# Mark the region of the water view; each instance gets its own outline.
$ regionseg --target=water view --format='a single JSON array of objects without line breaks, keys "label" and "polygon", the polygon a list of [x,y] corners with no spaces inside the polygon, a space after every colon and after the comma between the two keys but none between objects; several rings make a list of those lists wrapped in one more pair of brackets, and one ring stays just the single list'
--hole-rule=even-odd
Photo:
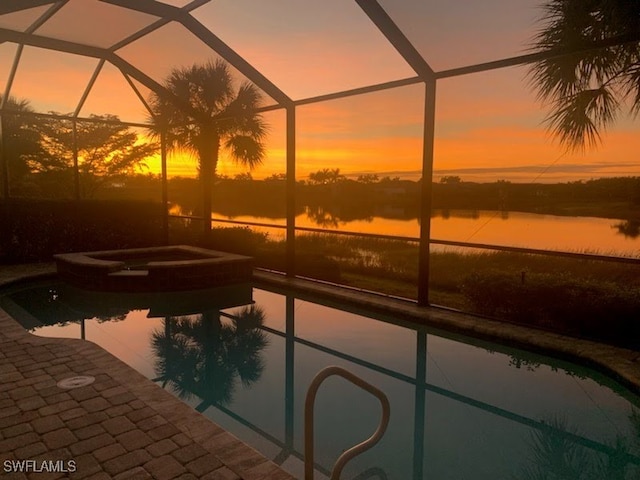
[{"label": "water view", "polygon": [[[640,400],[606,377],[580,366],[502,346],[416,326],[404,326],[384,317],[371,318],[343,309],[329,307],[301,296],[259,287],[250,289],[246,305],[230,305],[209,291],[209,305],[200,303],[196,314],[188,301],[136,297],[81,292],[59,283],[17,288],[0,299],[0,306],[13,314],[35,335],[83,338],[95,342],[251,445],[298,477],[302,477],[303,425],[302,421],[304,398],[312,376],[328,365],[341,365],[384,391],[391,403],[391,421],[382,442],[347,466],[344,478],[415,479],[577,478],[592,479],[634,479],[640,472]],[[373,433],[380,414],[379,401],[339,378],[330,378],[321,386],[316,405],[316,478],[325,478],[340,453]]]},{"label": "water view", "polygon": [[[436,212],[431,220],[433,239],[517,247],[635,257],[640,256],[640,236],[633,228],[632,222],[626,222],[620,219],[576,216],[566,216],[520,212],[510,212],[483,210],[448,210]],[[296,227],[303,227],[409,237],[418,237],[420,227],[418,218],[394,218],[378,216],[355,220],[344,220],[332,215],[319,216],[317,211],[296,215]],[[212,218],[242,222],[269,223],[285,225],[286,219],[243,215],[227,217],[215,212]],[[284,239],[284,229],[254,227],[268,232],[272,239]],[[215,227],[228,225],[214,222]]]}]

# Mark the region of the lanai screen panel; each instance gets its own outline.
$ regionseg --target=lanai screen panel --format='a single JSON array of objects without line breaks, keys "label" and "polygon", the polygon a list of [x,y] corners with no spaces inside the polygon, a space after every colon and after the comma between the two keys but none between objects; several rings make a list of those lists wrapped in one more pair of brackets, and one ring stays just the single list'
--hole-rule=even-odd
[{"label": "lanai screen panel", "polygon": [[446,176],[459,176],[463,181],[486,182],[501,180],[520,183],[555,183],[604,177],[632,175],[638,163],[636,153],[640,147],[637,132],[637,120],[631,112],[630,103],[623,101],[615,123],[600,132],[600,140],[596,146],[585,150],[567,149],[558,136],[549,129],[548,117],[552,112],[552,106],[538,99],[536,90],[530,83],[530,66],[517,66],[439,80],[437,89],[435,143],[435,182]]},{"label": "lanai screen panel", "polygon": [[108,48],[156,21],[158,17],[113,5],[96,0],[71,0],[58,11],[40,27],[34,32],[38,35],[103,48]]},{"label": "lanai screen panel", "polygon": [[[204,65],[208,63],[214,63],[222,58],[214,49],[179,23],[172,22],[161,27],[116,51],[117,54],[147,75],[154,81],[163,84],[174,69],[180,69],[189,68],[195,65]],[[230,65],[230,70],[236,85],[249,81],[247,77]],[[275,102],[263,93],[263,105],[273,105]]]},{"label": "lanai screen panel", "polygon": [[303,2],[292,0],[272,0],[256,2],[249,0],[223,0],[211,2],[193,11],[193,15],[288,95],[296,100],[415,76],[414,72],[386,40],[354,1],[330,0],[319,2]]},{"label": "lanai screen panel", "polygon": [[[100,70],[80,111],[80,116],[85,117],[93,115],[114,115],[124,122],[145,123],[150,122],[150,114],[145,105],[127,80],[126,76],[110,63],[105,62]],[[146,99],[149,94],[149,90],[132,81],[142,98]]]},{"label": "lanai screen panel", "polygon": [[421,173],[424,103],[424,87],[420,84],[305,105],[298,108],[297,119],[298,130],[297,141],[297,177],[308,181],[309,175],[324,168],[340,168],[341,174],[353,179],[373,173],[381,178],[386,176],[418,179]]},{"label": "lanai screen panel", "polygon": [[24,32],[50,8],[46,5],[44,6],[30,8],[2,15],[0,15],[0,28],[5,28],[16,31]]},{"label": "lanai screen panel", "polygon": [[4,44],[0,44],[0,95],[4,95],[6,85],[11,69],[12,65],[14,61],[17,49],[17,45],[6,43],[2,43]]},{"label": "lanai screen panel", "polygon": [[173,69],[190,67],[196,64],[202,64],[220,59],[219,55],[182,25],[173,22],[161,27],[116,51],[119,56],[143,72],[157,82],[163,83]]},{"label": "lanai screen panel", "polygon": [[62,114],[72,114],[77,106],[98,62],[95,58],[81,56],[34,47],[26,46],[23,50],[11,90],[11,96],[22,99],[28,100],[32,108],[38,112],[54,112]]},{"label": "lanai screen panel", "polygon": [[480,2],[472,2],[441,0],[379,0],[380,4],[399,27],[434,70],[438,71],[516,56],[529,52],[531,41],[538,27],[536,23],[542,14],[540,0],[484,0]]},{"label": "lanai screen panel", "polygon": [[502,180],[530,182],[536,181],[548,163],[563,152],[556,148],[550,135],[546,133],[543,123],[546,115],[534,92],[527,84],[527,69],[523,67],[507,68],[439,80],[438,84],[436,108],[435,180],[440,181],[445,176],[460,176],[462,180],[480,182]]},{"label": "lanai screen panel", "polygon": [[162,3],[178,7],[183,7],[191,3],[191,0],[162,0]]}]

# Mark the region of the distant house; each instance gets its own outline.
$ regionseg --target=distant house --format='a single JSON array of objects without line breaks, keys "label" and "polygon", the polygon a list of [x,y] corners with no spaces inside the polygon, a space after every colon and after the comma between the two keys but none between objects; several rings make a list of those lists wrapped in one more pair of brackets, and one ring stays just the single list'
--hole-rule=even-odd
[{"label": "distant house", "polygon": [[398,185],[380,185],[376,191],[381,194],[388,197],[392,197],[403,196],[407,194],[407,190],[404,186]]},{"label": "distant house", "polygon": [[407,208],[400,206],[396,206],[385,204],[376,209],[376,215],[384,217],[389,217],[393,218],[404,217],[407,212]]},{"label": "distant house", "polygon": [[392,183],[387,184],[379,184],[376,190],[379,194],[384,196],[388,198],[392,198],[403,197],[407,194],[407,189],[404,185],[400,185]]}]

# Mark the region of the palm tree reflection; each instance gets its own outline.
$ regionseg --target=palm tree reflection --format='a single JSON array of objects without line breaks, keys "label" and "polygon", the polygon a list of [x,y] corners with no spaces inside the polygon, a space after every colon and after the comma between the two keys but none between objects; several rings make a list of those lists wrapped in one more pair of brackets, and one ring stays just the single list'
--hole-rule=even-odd
[{"label": "palm tree reflection", "polygon": [[634,410],[629,417],[632,429],[630,438],[619,435],[603,449],[597,453],[589,448],[574,442],[570,437],[574,433],[564,420],[554,419],[548,423],[549,428],[538,430],[532,433],[530,444],[531,452],[531,462],[523,468],[517,480],[545,480],[549,479],[568,480],[626,480],[637,479],[640,474],[640,461],[638,457],[640,444],[640,414]]},{"label": "palm tree reflection", "polygon": [[335,212],[330,209],[326,209],[321,206],[305,206],[305,212],[308,218],[316,225],[325,228],[338,228],[340,225],[340,217]]},{"label": "palm tree reflection", "polygon": [[182,399],[188,400],[194,396],[202,400],[196,409],[202,412],[212,405],[227,405],[232,401],[237,377],[246,388],[259,380],[265,367],[261,351],[269,344],[265,334],[260,328],[264,322],[264,310],[251,304],[233,315],[228,315],[230,322],[221,322],[221,315],[218,311],[189,316],[167,317],[164,321],[164,329],[153,331],[152,336],[152,347],[156,356],[155,373],[163,383],[163,387],[169,384],[175,393]]},{"label": "palm tree reflection", "polygon": [[617,233],[622,235],[625,237],[633,239],[640,237],[640,221],[630,220],[626,220],[618,223],[613,226],[617,231]]}]

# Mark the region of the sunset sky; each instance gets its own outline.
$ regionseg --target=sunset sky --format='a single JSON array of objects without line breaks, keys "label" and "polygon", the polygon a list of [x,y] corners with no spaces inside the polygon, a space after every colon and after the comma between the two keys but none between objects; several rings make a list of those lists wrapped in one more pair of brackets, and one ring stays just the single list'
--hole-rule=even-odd
[{"label": "sunset sky", "polygon": [[[563,181],[580,178],[640,174],[638,120],[622,114],[614,128],[604,134],[601,147],[591,152],[566,154],[545,128],[546,107],[540,104],[528,83],[525,66],[497,70],[438,81],[435,158],[436,181],[440,175],[459,175],[465,180]],[[416,76],[355,2],[340,0],[317,2],[294,0],[215,0],[193,11],[193,15],[294,100]],[[371,173],[417,179],[421,169],[424,90],[420,84],[366,95],[302,106],[297,109],[297,175],[300,179],[321,168],[338,168],[346,175]],[[489,0],[474,8],[467,3],[442,0],[380,0],[385,9],[436,71],[527,53],[540,14],[540,0]],[[37,111],[73,112],[99,61],[26,46],[10,94],[28,99]],[[97,0],[72,0],[38,30],[37,34],[105,47],[151,23],[156,17],[123,9]],[[181,25],[171,23],[116,52],[160,83],[175,66],[187,66],[216,58],[213,52]],[[144,122],[148,114],[118,69],[106,63],[79,115],[112,113],[127,121]],[[281,109],[264,115],[270,127],[265,163],[252,173],[255,179],[285,171],[285,114]],[[0,17],[0,28],[24,30],[47,9],[42,7]],[[0,86],[4,89],[17,46],[5,42],[0,45]],[[174,154],[170,164],[170,175],[193,175],[195,160]],[[246,171],[223,157],[217,172],[230,175]],[[149,96],[149,90],[139,84],[142,95]],[[187,1],[166,2],[182,7]],[[264,104],[275,103],[267,97]]]}]

